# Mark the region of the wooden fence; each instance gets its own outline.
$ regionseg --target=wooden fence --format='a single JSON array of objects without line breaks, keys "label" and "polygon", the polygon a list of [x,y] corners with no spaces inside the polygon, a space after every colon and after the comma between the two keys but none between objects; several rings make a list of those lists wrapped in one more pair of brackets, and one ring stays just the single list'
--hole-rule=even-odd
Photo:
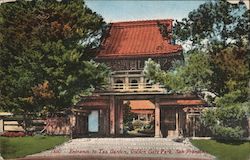
[{"label": "wooden fence", "polygon": [[[7,132],[21,132],[25,131],[22,125],[23,121],[23,120],[12,118],[2,118],[4,119],[0,119],[0,133]],[[36,132],[42,131],[43,130],[45,125],[46,125],[46,120],[42,119],[33,119],[31,123],[32,123],[32,127],[29,128],[29,130]]]}]

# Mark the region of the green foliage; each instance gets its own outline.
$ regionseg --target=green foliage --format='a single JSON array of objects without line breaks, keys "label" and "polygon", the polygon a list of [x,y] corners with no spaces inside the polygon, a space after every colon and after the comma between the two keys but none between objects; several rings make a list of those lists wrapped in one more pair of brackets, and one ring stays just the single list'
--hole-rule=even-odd
[{"label": "green foliage", "polygon": [[219,95],[223,95],[230,92],[240,91],[242,95],[242,99],[245,95],[245,100],[247,95],[248,81],[250,77],[249,70],[249,64],[247,56],[249,53],[246,48],[242,48],[235,46],[230,46],[225,49],[217,51],[216,53],[209,53],[213,55],[211,55],[211,62],[213,66],[214,73],[215,73],[213,78],[212,79],[212,90],[214,90]]},{"label": "green foliage", "polygon": [[243,137],[244,131],[242,127],[244,121],[247,116],[249,116],[249,102],[244,102],[242,99],[242,93],[238,90],[224,95],[223,97],[218,97],[215,99],[216,107],[218,108],[204,110],[201,118],[204,125],[210,128],[214,136],[218,138],[229,139],[239,139]]},{"label": "green foliage", "polygon": [[242,93],[238,90],[236,91],[234,91],[226,94],[222,97],[217,97],[215,100],[215,102],[217,107],[222,107],[226,105],[227,106],[231,104],[233,104],[239,102],[242,95]]},{"label": "green foliage", "polygon": [[230,127],[226,127],[218,125],[216,125],[216,127],[215,125],[213,129],[214,135],[218,138],[220,138],[230,140],[236,140],[242,138],[243,136],[244,131],[243,131],[241,127],[236,127],[234,128]]},{"label": "green foliage", "polygon": [[[165,76],[166,81],[164,81],[171,89],[183,92],[184,91],[198,92],[204,90],[210,91],[218,96],[215,100],[216,106],[219,108],[204,111],[202,117],[203,123],[213,131],[214,136],[222,138],[234,138],[236,139],[242,137],[243,133],[241,126],[243,120],[246,115],[249,115],[249,104],[248,99],[249,87],[248,85],[250,76],[249,69],[249,44],[248,33],[250,32],[249,21],[249,12],[243,4],[232,5],[225,0],[218,0],[204,3],[195,10],[189,13],[188,17],[176,22],[174,33],[176,39],[183,43],[190,41],[192,42],[192,49],[188,51],[189,58],[186,59],[186,64],[176,68],[173,72],[167,72]],[[171,78],[176,84],[168,82]]]},{"label": "green foliage", "polygon": [[207,90],[209,87],[211,83],[210,79],[213,74],[212,68],[210,63],[209,62],[209,56],[203,53],[194,52],[194,53],[187,57],[186,62],[185,64],[181,64],[177,65],[176,66],[173,70],[170,70],[166,72],[160,69],[160,65],[154,62],[150,59],[147,61],[144,69],[144,73],[146,77],[150,79],[154,82],[159,82],[165,85],[168,89],[173,91],[176,92],[199,92],[203,90]]},{"label": "green foliage", "polygon": [[[188,54],[192,54],[195,52],[205,52],[208,56],[207,63],[209,63],[209,69],[213,72],[212,76],[208,77],[210,85],[205,85],[208,91],[214,93],[220,97],[230,92],[240,91],[241,95],[240,102],[244,102],[247,98],[248,82],[250,77],[249,68],[249,42],[248,33],[250,32],[249,21],[249,11],[243,3],[235,4],[231,4],[224,0],[217,0],[215,1],[210,1],[200,5],[198,8],[190,12],[187,18],[185,18],[181,21],[177,21],[175,25],[174,34],[175,38],[183,44],[187,42],[192,42],[191,50],[188,51]],[[203,81],[197,81],[197,83],[202,82],[203,84]],[[196,80],[195,76],[192,80]]]},{"label": "green foliage", "polygon": [[241,126],[243,118],[244,118],[246,114],[241,105],[242,104],[231,104],[231,105],[218,108],[217,113],[217,117],[219,118],[220,124],[221,125],[227,127],[234,127]]},{"label": "green foliage", "polygon": [[211,84],[211,82],[210,80],[213,73],[211,65],[209,62],[209,56],[203,53],[199,53],[195,52],[193,53],[187,57],[186,64],[177,68],[176,69],[176,74],[178,78],[183,86],[180,86],[180,90],[195,92],[199,92],[203,90],[208,90]]},{"label": "green foliage", "polygon": [[242,107],[246,113],[247,117],[250,118],[250,101],[248,101],[243,103],[242,102]]},{"label": "green foliage", "polygon": [[182,21],[177,21],[175,27],[175,38],[183,42],[190,40],[194,43],[192,45],[196,48],[202,48],[207,46],[214,45],[214,43],[218,43],[225,47],[230,43],[234,43],[238,45],[238,46],[242,46],[247,45],[247,33],[249,33],[249,10],[247,10],[246,6],[241,4],[234,5],[229,3],[225,0],[217,0],[215,1],[209,1],[201,5],[196,9],[190,12],[187,18],[182,19]]},{"label": "green foliage", "polygon": [[203,124],[211,129],[214,136],[218,138],[229,139],[237,139],[242,138],[244,132],[242,128],[243,121],[246,116],[246,112],[242,106],[242,104],[238,103],[240,104],[227,104],[224,106],[219,107],[214,109],[210,109],[204,110],[201,117]]},{"label": "green foliage", "polygon": [[205,51],[209,58],[207,63],[211,63],[213,75],[210,79],[211,84],[208,89],[210,91],[217,94],[218,96],[222,96],[227,93],[239,90],[246,101],[247,89],[247,85],[249,78],[249,51],[248,47],[249,43],[248,34],[250,32],[249,21],[249,10],[247,10],[245,5],[241,4],[231,4],[224,0],[213,1],[207,2],[201,5],[196,9],[190,12],[187,18],[185,18],[181,21],[177,21],[174,32],[175,38],[183,43],[187,41],[191,41],[193,46],[189,54],[191,54],[196,50],[200,50]]},{"label": "green foliage", "polygon": [[[77,97],[93,86],[100,88],[105,82],[109,73],[107,66],[90,61],[96,55],[92,54],[100,42],[100,37],[102,32],[103,20],[101,16],[93,12],[85,5],[83,0],[75,0],[71,1],[67,0],[59,2],[55,0],[52,1],[44,0],[42,1],[19,1],[11,3],[5,3],[0,5],[0,37],[2,37],[0,43],[0,89],[1,93],[0,98],[0,105],[6,110],[25,113],[30,112],[38,112],[44,110],[52,112],[69,106],[76,101]],[[51,96],[41,96],[50,93]],[[43,88],[45,81],[47,86]]]},{"label": "green foliage", "polygon": [[206,109],[204,110],[203,111],[201,117],[202,122],[203,124],[211,129],[212,129],[213,126],[217,125],[218,122],[216,112],[218,110],[214,109]]},{"label": "green foliage", "polygon": [[130,125],[128,124],[131,123],[133,119],[137,117],[137,115],[135,113],[131,112],[131,108],[129,104],[130,103],[126,103],[125,105],[124,103],[123,110],[123,122],[125,126],[126,126]]},{"label": "green foliage", "polygon": [[137,129],[141,129],[144,125],[143,121],[139,120],[135,120],[132,124],[133,124],[133,128],[136,130]]},{"label": "green foliage", "polygon": [[167,78],[167,73],[165,71],[161,70],[161,68],[160,64],[156,63],[150,58],[145,62],[144,72],[143,70],[144,73],[147,77],[148,78],[154,83],[159,83],[157,82],[164,83],[168,77]]},{"label": "green foliage", "polygon": [[159,22],[157,22],[157,26],[159,27],[159,30],[161,34],[164,39],[169,39],[170,37],[170,35],[168,34],[170,34],[166,25],[162,24]]}]

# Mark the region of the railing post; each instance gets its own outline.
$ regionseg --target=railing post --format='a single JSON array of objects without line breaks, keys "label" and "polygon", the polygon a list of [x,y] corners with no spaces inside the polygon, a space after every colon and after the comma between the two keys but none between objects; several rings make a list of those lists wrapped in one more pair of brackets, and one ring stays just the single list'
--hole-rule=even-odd
[{"label": "railing post", "polygon": [[144,84],[144,77],[142,76],[141,75],[140,80],[138,87],[139,91],[143,90],[142,91],[145,89]]},{"label": "railing post", "polygon": [[124,88],[122,89],[126,90],[129,90],[129,79],[127,75],[126,75],[125,79]]}]

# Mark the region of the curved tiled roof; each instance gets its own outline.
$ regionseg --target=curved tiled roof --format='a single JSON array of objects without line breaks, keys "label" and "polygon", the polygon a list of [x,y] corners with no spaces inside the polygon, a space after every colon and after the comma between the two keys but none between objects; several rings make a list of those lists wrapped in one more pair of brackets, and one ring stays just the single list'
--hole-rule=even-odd
[{"label": "curved tiled roof", "polygon": [[129,104],[132,110],[145,109],[155,109],[155,105],[149,100],[131,100],[130,99]]},{"label": "curved tiled roof", "polygon": [[172,19],[167,19],[165,20],[153,20],[139,21],[119,22],[110,24],[110,29],[106,36],[105,36],[99,51],[98,57],[129,56],[141,56],[169,54],[178,52],[182,51],[182,47],[179,45],[170,44],[170,38],[164,38],[161,33],[158,24],[166,25],[168,31],[172,31]]}]

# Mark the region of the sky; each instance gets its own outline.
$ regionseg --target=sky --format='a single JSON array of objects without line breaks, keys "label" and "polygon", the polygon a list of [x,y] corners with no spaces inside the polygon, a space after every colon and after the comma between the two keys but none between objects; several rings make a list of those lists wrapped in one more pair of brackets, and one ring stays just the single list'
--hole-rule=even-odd
[{"label": "sky", "polygon": [[142,1],[140,0],[118,0],[120,1],[112,0],[86,0],[87,6],[94,11],[103,16],[104,20],[108,23],[113,22],[124,21],[137,20],[160,19],[169,19],[180,20],[185,17],[187,17],[189,12],[197,8],[201,4],[208,0],[153,0]]}]

